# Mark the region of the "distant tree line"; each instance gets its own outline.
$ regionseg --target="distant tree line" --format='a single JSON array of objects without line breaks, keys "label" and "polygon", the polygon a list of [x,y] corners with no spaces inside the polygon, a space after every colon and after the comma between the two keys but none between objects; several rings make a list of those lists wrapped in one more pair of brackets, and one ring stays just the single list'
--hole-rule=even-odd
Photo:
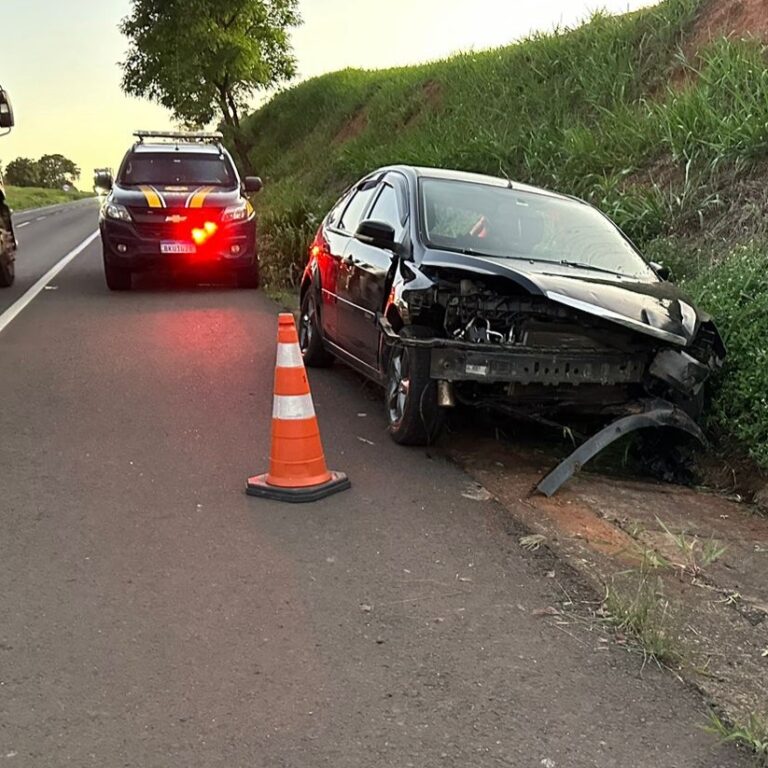
[{"label": "distant tree line", "polygon": [[5,170],[5,181],[10,185],[22,187],[38,187],[56,189],[60,189],[66,185],[73,186],[80,175],[80,168],[71,160],[60,154],[51,154],[43,156],[37,160],[21,157],[9,162]]}]

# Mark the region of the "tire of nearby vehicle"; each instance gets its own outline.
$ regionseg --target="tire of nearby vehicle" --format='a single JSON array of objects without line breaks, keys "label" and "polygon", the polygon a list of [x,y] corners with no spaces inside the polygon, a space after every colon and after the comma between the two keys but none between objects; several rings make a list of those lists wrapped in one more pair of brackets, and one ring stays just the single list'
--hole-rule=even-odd
[{"label": "tire of nearby vehicle", "polygon": [[245,289],[257,289],[260,284],[260,273],[258,264],[253,265],[245,268],[239,269],[236,275],[236,281],[238,288]]},{"label": "tire of nearby vehicle", "polygon": [[132,274],[130,270],[117,267],[110,265],[105,255],[104,260],[104,270],[106,283],[110,291],[126,291],[131,289],[132,283]]},{"label": "tire of nearby vehicle", "polygon": [[13,283],[15,279],[15,263],[12,257],[13,255],[11,237],[10,232],[3,226],[3,222],[0,219],[0,287],[10,287]]},{"label": "tire of nearby vehicle", "polygon": [[299,342],[305,364],[311,367],[321,368],[330,366],[334,359],[332,355],[325,347],[319,322],[317,300],[314,289],[310,287],[305,292],[301,301],[299,327]]},{"label": "tire of nearby vehicle", "polygon": [[[436,381],[430,378],[430,350],[411,347],[394,347],[388,357],[385,387],[385,410],[390,435],[395,442],[404,445],[428,445],[434,442],[440,433],[444,423],[444,411],[438,406]],[[400,335],[409,338],[431,338],[435,335],[431,329],[419,326],[407,326],[401,330]]]},{"label": "tire of nearby vehicle", "polygon": [[12,260],[11,262],[0,261],[0,288],[5,287],[9,287],[14,283],[15,277],[15,264]]}]

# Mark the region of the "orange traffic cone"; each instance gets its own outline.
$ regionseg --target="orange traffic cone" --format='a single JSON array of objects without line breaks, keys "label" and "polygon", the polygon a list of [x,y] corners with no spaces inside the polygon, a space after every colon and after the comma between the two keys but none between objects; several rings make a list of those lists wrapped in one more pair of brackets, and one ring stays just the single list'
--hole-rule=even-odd
[{"label": "orange traffic cone", "polygon": [[329,471],[326,465],[318,426],[293,316],[289,313],[281,313],[279,317],[277,355],[273,407],[270,465],[269,472],[249,479],[245,491],[250,495],[292,502],[306,502],[318,500],[350,487],[350,483],[345,473]]}]

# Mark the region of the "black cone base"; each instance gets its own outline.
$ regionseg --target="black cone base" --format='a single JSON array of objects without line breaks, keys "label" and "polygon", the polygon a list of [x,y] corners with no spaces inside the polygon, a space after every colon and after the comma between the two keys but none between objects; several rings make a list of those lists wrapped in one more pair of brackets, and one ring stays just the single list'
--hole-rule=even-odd
[{"label": "black cone base", "polygon": [[302,488],[283,488],[266,484],[266,474],[250,478],[246,487],[246,493],[251,496],[264,498],[292,503],[301,503],[317,501],[333,494],[351,488],[351,483],[345,473],[331,471],[332,478],[327,482],[319,485]]}]

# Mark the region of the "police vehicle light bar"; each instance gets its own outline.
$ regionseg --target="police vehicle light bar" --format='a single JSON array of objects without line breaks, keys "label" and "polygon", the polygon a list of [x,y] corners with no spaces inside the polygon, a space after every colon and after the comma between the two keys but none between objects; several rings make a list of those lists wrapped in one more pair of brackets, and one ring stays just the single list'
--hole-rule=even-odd
[{"label": "police vehicle light bar", "polygon": [[223,140],[223,134],[220,132],[194,132],[172,131],[156,131],[140,130],[133,133],[142,143],[145,139],[152,138],[187,141],[206,141],[217,142]]}]

